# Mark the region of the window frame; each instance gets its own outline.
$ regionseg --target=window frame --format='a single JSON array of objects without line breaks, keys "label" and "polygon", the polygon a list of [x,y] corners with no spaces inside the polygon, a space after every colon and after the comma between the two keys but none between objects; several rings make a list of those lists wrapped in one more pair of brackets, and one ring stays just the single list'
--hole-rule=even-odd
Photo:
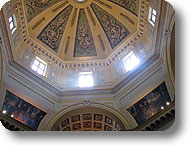
[{"label": "window frame", "polygon": [[[149,8],[149,21],[152,25],[154,27],[156,23],[157,18],[157,12],[154,8],[150,7]],[[153,17],[155,17],[155,21],[154,22]],[[154,10],[156,13],[156,14],[154,14]]]},{"label": "window frame", "polygon": [[[36,56],[33,61],[31,65],[31,67],[32,71],[33,71],[42,76],[45,76],[46,74],[48,63],[47,63],[43,60],[37,56]],[[40,70],[44,72],[43,73],[39,73],[38,71]],[[33,67],[35,66],[37,69],[36,71]],[[42,69],[41,67],[43,64],[44,68]],[[38,62],[38,64],[35,64],[35,62]]]},{"label": "window frame", "polygon": [[[15,13],[13,14],[8,18],[9,28],[12,34],[17,30],[17,24],[16,17]],[[11,19],[11,20],[10,21],[10,19]],[[14,26],[11,26],[12,25]],[[12,28],[11,29],[11,27],[12,27]]]},{"label": "window frame", "polygon": [[[89,88],[94,86],[94,81],[93,72],[79,72],[78,86],[81,88]],[[90,82],[88,84],[88,81],[92,81]],[[83,81],[85,82],[87,83],[83,83]]]},{"label": "window frame", "polygon": [[[137,67],[140,63],[140,59],[137,57],[133,51],[130,51],[132,52],[128,52],[130,53],[128,54],[122,59],[124,66],[124,67],[126,71],[126,72],[131,71]],[[129,67],[129,61],[132,65],[132,61],[135,61],[136,64],[132,66],[131,64]]]}]

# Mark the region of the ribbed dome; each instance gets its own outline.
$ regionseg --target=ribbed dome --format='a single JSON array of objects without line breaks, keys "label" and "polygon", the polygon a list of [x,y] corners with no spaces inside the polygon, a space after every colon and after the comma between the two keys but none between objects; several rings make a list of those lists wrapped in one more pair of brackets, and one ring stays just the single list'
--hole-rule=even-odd
[{"label": "ribbed dome", "polygon": [[24,6],[26,19],[28,24],[26,25],[28,32],[29,37],[33,40],[35,46],[50,52],[54,55],[65,61],[68,61],[105,59],[115,51],[123,47],[122,45],[130,40],[138,29],[138,18],[139,0],[128,0],[124,1],[110,0],[75,0],[71,1],[65,0],[24,0]]}]

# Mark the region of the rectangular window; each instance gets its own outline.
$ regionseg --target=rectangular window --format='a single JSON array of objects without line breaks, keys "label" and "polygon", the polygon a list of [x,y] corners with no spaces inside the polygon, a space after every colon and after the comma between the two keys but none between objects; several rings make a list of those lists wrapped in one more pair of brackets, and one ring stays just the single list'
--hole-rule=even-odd
[{"label": "rectangular window", "polygon": [[92,72],[79,72],[79,87],[83,88],[84,87],[93,87],[94,85],[93,75]]},{"label": "rectangular window", "polygon": [[154,26],[155,26],[156,18],[157,13],[155,9],[154,11],[154,9],[150,7],[149,10],[149,22]]},{"label": "rectangular window", "polygon": [[34,71],[41,75],[45,76],[46,71],[47,67],[47,63],[38,57],[36,57],[31,67],[33,71]]},{"label": "rectangular window", "polygon": [[123,58],[123,61],[126,71],[131,71],[133,69],[138,65],[139,65],[140,61],[135,55],[132,50],[127,56]]},{"label": "rectangular window", "polygon": [[13,34],[17,28],[17,26],[16,17],[14,13],[11,17],[10,16],[8,20],[11,32]]}]

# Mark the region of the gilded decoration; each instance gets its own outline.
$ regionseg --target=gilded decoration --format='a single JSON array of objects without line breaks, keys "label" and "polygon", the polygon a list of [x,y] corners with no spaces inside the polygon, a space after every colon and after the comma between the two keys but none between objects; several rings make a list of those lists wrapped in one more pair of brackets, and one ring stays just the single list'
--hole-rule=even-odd
[{"label": "gilded decoration", "polygon": [[36,16],[48,8],[52,6],[58,2],[62,0],[24,0],[25,8],[26,6],[27,19],[28,23],[30,21]]},{"label": "gilded decoration", "polygon": [[139,5],[139,0],[107,0],[114,3],[124,8],[137,16],[138,15]]},{"label": "gilded decoration", "polygon": [[38,39],[48,46],[57,53],[59,46],[61,40],[66,27],[68,21],[73,8],[70,4],[68,7],[67,7],[52,20],[40,34],[38,37]]},{"label": "gilded decoration", "polygon": [[75,43],[74,57],[78,57],[93,56],[97,56],[97,54],[95,46],[94,41],[89,24],[88,20],[86,16],[85,10],[84,9],[80,9],[78,22],[76,38]]},{"label": "gilded decoration", "polygon": [[103,28],[110,43],[113,50],[123,39],[125,39],[130,33],[123,24],[122,24],[111,15],[104,10],[95,4],[93,3],[92,2],[91,6],[100,23]]}]

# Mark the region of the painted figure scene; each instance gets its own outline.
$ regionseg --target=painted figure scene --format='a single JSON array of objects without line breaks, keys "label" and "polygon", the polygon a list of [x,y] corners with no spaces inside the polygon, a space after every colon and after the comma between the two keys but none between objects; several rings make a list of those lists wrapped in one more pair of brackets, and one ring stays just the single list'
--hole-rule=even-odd
[{"label": "painted figure scene", "polygon": [[35,130],[37,130],[37,128],[39,124],[46,114],[46,113],[40,110],[34,106],[25,101],[21,99],[15,95],[8,91],[7,90],[5,101],[4,99],[4,104],[2,109],[3,111],[3,113],[12,118]]},{"label": "painted figure scene", "polygon": [[165,82],[163,83],[151,92],[145,96],[145,97],[128,109],[128,111],[135,119],[140,126],[143,122],[144,122],[151,118],[152,116],[156,115],[159,111],[164,110],[164,108],[170,105],[171,101]]}]

